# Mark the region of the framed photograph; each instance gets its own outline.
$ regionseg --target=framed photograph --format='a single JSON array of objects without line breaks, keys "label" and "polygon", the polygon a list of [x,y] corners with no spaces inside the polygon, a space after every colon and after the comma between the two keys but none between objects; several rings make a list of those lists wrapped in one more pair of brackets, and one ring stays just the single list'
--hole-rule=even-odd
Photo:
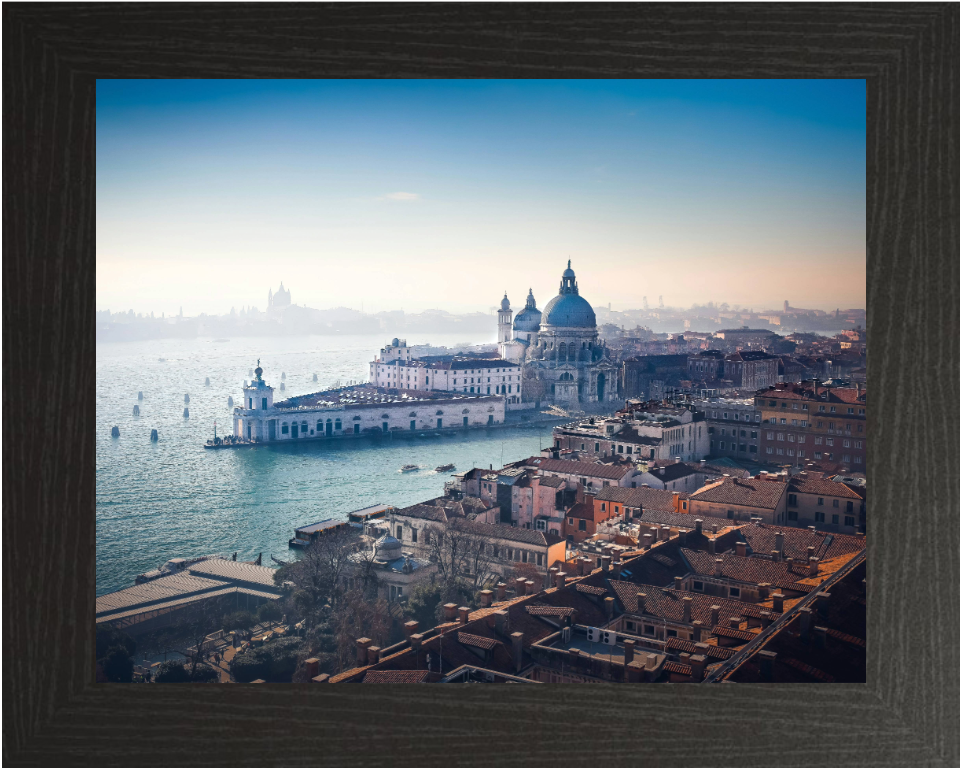
[{"label": "framed photograph", "polygon": [[[500,4],[20,4],[4,6],[4,322],[5,757],[12,764],[462,763],[553,760],[631,764],[948,766],[960,761],[958,671],[948,651],[959,624],[951,428],[957,408],[942,386],[957,366],[956,322],[958,10],[951,4]],[[449,683],[512,685],[493,697]]]}]

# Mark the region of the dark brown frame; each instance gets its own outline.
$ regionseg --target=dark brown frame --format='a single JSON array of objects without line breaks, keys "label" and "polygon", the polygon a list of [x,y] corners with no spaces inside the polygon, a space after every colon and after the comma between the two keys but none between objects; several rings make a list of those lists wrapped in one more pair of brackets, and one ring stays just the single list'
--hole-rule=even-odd
[{"label": "dark brown frame", "polygon": [[[960,662],[955,654],[960,624],[960,541],[955,515],[960,505],[957,459],[960,282],[958,278],[960,9],[950,4],[775,5],[55,5],[4,4],[3,389],[4,393],[3,620],[4,757],[11,765],[194,766],[354,764],[534,764],[766,766],[943,766],[960,764]],[[861,686],[566,686],[561,694],[549,687],[159,686],[101,686],[93,683],[94,501],[95,79],[202,77],[567,77],[866,78],[868,85],[868,303],[871,340],[871,553],[868,684]]]}]

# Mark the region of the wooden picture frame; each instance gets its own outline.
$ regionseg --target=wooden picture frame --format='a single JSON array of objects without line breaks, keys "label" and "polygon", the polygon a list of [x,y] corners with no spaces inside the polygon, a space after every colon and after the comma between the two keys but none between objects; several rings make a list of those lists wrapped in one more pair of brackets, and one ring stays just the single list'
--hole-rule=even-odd
[{"label": "wooden picture frame", "polygon": [[[960,7],[954,4],[454,5],[4,4],[3,386],[4,390],[4,755],[9,765],[196,766],[274,765],[531,764],[766,766],[944,766],[960,764],[960,666],[955,652],[960,623],[957,448],[960,200]],[[868,682],[864,685],[701,685],[475,688],[427,686],[126,686],[94,683],[93,625],[95,582],[95,102],[97,78],[196,78],[375,78],[864,78],[868,89],[867,195],[868,319],[871,342],[871,490]]]}]

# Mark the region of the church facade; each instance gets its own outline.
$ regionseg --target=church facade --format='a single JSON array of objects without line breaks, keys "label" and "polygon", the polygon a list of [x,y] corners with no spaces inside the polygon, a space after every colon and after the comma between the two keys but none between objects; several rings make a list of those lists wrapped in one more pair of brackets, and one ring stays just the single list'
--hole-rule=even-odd
[{"label": "church facade", "polygon": [[551,402],[569,406],[590,403],[616,402],[619,398],[617,368],[606,347],[599,339],[595,313],[590,304],[580,294],[575,274],[568,260],[568,268],[563,272],[558,295],[551,299],[542,312],[538,309],[531,288],[523,308],[514,319],[508,298],[505,294],[498,312],[498,327],[499,353],[502,358],[520,364],[524,386],[524,400]]}]

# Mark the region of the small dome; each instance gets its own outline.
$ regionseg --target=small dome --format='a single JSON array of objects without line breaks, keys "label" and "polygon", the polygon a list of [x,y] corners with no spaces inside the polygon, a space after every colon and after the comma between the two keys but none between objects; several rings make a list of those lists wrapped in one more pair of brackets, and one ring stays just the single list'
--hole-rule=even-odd
[{"label": "small dome", "polygon": [[515,331],[534,332],[539,331],[541,322],[542,314],[538,309],[526,307],[517,314],[514,320],[513,327]]},{"label": "small dome", "polygon": [[507,296],[506,291],[503,299],[501,302],[501,310],[506,311],[510,310],[510,303]]},{"label": "small dome", "polygon": [[402,543],[392,535],[386,534],[375,542],[375,552],[377,557],[383,560],[393,560],[401,557]]},{"label": "small dome", "polygon": [[571,266],[571,260],[568,260],[568,265],[567,269],[563,272],[562,277],[566,278],[567,277],[574,278],[575,274]]}]

